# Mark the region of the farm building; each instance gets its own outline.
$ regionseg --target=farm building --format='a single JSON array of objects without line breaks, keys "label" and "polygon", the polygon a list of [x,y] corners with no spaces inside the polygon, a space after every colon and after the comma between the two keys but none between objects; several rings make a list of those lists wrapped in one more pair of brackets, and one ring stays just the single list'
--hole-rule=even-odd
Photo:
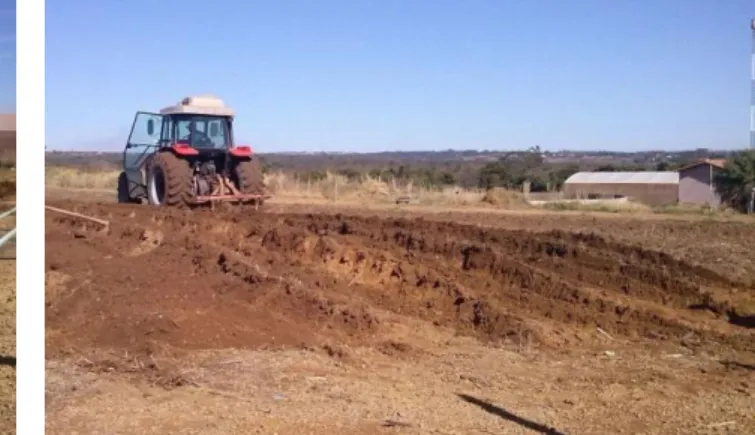
[{"label": "farm building", "polygon": [[564,183],[563,194],[568,199],[594,199],[627,197],[652,206],[669,205],[677,202],[679,190],[679,173],[672,171],[662,172],[578,172],[569,177]]},{"label": "farm building", "polygon": [[720,198],[716,191],[714,183],[714,175],[723,168],[726,162],[726,159],[706,159],[679,169],[679,202],[691,204],[706,204],[717,207],[720,203]]}]

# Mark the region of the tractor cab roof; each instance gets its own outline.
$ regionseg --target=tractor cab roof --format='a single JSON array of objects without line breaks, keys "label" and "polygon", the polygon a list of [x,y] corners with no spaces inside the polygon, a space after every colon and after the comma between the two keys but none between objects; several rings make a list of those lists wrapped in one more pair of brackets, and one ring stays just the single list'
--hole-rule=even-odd
[{"label": "tractor cab roof", "polygon": [[160,114],[166,115],[185,114],[191,114],[215,116],[234,117],[235,114],[232,108],[226,106],[222,100],[212,95],[201,95],[199,96],[192,96],[184,98],[175,105],[166,107],[160,110]]}]

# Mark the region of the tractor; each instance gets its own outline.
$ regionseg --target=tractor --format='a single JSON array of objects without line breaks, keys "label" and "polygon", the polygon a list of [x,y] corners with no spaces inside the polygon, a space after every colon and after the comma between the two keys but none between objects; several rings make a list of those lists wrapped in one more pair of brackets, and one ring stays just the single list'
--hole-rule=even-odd
[{"label": "tractor", "polygon": [[163,108],[159,114],[137,111],[123,155],[123,170],[119,175],[117,193],[118,203],[141,203],[145,201],[153,206],[191,206],[221,202],[233,202],[241,204],[252,204],[257,207],[270,197],[266,192],[261,165],[258,159],[249,146],[235,145],[233,135],[234,111],[214,96],[205,95],[184,98],[176,105]]}]

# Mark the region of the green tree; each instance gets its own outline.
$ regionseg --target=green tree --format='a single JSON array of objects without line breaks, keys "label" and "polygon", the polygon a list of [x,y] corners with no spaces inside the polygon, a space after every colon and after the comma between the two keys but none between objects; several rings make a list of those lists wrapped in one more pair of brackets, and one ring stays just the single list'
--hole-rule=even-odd
[{"label": "green tree", "polygon": [[372,179],[382,178],[382,170],[378,168],[372,168],[374,169],[370,169],[368,172],[369,177],[374,178]]},{"label": "green tree", "polygon": [[496,161],[485,164],[480,170],[478,174],[478,186],[483,188],[502,187],[510,189],[519,189],[525,181],[529,180],[535,184],[536,188],[545,190],[546,182],[541,180],[541,173],[543,169],[544,160],[539,146],[534,146],[525,151],[516,151],[507,153],[503,155]]},{"label": "green tree", "polygon": [[659,161],[661,162],[656,163],[655,167],[655,171],[667,171],[671,170],[670,165],[668,162],[664,161]]},{"label": "green tree", "polygon": [[617,168],[614,166],[610,164],[606,164],[600,166],[595,169],[595,172],[616,172]]},{"label": "green tree", "polygon": [[721,198],[722,202],[735,209],[742,211],[746,211],[755,187],[755,150],[746,150],[733,155],[727,162],[722,170],[716,173],[714,180],[717,192]]},{"label": "green tree", "polygon": [[456,179],[452,173],[448,172],[443,172],[441,175],[440,179],[440,183],[444,185],[452,185],[456,184]]},{"label": "green tree", "polygon": [[575,164],[569,164],[558,167],[552,169],[548,172],[547,179],[553,190],[560,190],[566,180],[572,175],[579,172],[579,166]]}]

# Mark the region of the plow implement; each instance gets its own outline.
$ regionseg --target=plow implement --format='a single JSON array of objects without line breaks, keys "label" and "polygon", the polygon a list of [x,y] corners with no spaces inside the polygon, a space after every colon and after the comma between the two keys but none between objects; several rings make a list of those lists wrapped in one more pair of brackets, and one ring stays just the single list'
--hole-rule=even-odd
[{"label": "plow implement", "polygon": [[[214,182],[212,191],[206,195],[197,195],[189,202],[193,205],[199,205],[210,204],[211,206],[218,202],[233,202],[241,204],[247,203],[251,203],[255,205],[255,210],[263,202],[271,197],[271,195],[260,193],[252,193],[248,194],[242,193],[228,177],[216,174],[212,178]],[[195,178],[195,191],[199,190],[198,182]]]}]

